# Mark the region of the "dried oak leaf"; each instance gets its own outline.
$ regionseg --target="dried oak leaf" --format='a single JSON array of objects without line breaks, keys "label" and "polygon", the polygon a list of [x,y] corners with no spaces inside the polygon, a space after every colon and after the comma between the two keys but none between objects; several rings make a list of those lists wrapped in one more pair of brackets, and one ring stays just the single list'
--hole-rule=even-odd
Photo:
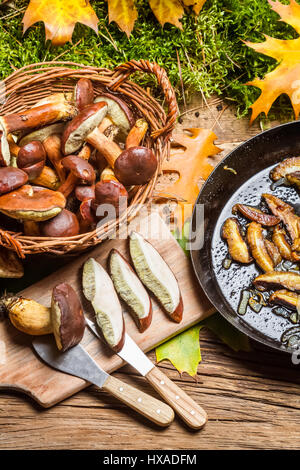
[{"label": "dried oak leaf", "polygon": [[[283,93],[288,95],[291,101],[294,111],[297,120],[300,110],[300,38],[289,40],[282,40],[270,37],[265,35],[266,41],[262,43],[257,43],[245,42],[246,45],[252,48],[256,51],[271,57],[277,60],[279,64],[274,70],[266,74],[264,79],[255,79],[247,84],[261,89],[261,93],[259,97],[252,106],[252,114],[250,122],[251,124],[262,111],[267,115],[274,101]],[[300,5],[294,0],[290,0],[289,4],[285,5],[277,1],[268,0],[272,9],[278,13],[283,21],[292,26],[300,35]]]},{"label": "dried oak leaf", "polygon": [[98,34],[98,19],[96,14],[90,4],[88,0],[31,0],[23,18],[23,32],[25,33],[29,27],[36,23],[36,22],[43,21],[45,25],[46,39],[52,40],[53,45],[62,45],[71,40],[74,28],[76,23],[79,22],[91,28]]},{"label": "dried oak leaf", "polygon": [[208,157],[212,157],[222,150],[214,145],[216,135],[211,130],[200,128],[191,128],[185,129],[185,133],[174,133],[170,160],[164,161],[162,169],[164,173],[178,173],[178,179],[173,183],[164,187],[163,191],[158,193],[156,197],[164,197],[177,199],[178,207],[182,212],[180,216],[183,223],[191,214],[193,206],[199,193],[200,182],[207,179],[214,167],[208,160]]}]

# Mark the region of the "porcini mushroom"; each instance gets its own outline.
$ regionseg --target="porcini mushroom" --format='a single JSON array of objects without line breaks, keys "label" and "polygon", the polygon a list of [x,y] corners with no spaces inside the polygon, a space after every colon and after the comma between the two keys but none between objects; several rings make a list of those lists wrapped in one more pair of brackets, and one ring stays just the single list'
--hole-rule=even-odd
[{"label": "porcini mushroom", "polygon": [[146,120],[144,119],[138,119],[130,130],[127,136],[125,146],[127,148],[138,146],[139,146],[143,139],[148,129],[148,124]]},{"label": "porcini mushroom", "polygon": [[46,157],[46,153],[44,147],[42,143],[38,141],[33,141],[20,148],[17,157],[17,166],[21,169],[28,174],[29,180],[31,181],[38,177],[41,173],[45,165]]},{"label": "porcini mushroom", "polygon": [[61,150],[61,137],[57,134],[53,134],[45,138],[43,142],[44,147],[48,158],[52,164],[55,169],[58,176],[62,184],[66,180],[66,173],[61,161],[63,157]]},{"label": "porcini mushroom", "polygon": [[8,142],[4,131],[2,130],[0,130],[0,167],[3,166],[5,167],[10,165],[11,159],[10,151]]},{"label": "porcini mushroom", "polygon": [[51,311],[51,316],[53,331],[58,349],[63,352],[80,343],[81,339],[83,338],[85,327],[85,321],[81,304],[78,296],[72,287],[66,283],[61,283],[54,287],[52,294]]},{"label": "porcini mushroom", "polygon": [[28,175],[22,170],[17,168],[9,167],[0,168],[0,196],[15,190],[20,187],[27,183],[28,179]]},{"label": "porcini mushroom", "polygon": [[77,185],[75,189],[75,195],[78,200],[82,202],[88,199],[94,199],[95,197],[95,185],[88,186],[86,185]]},{"label": "porcini mushroom", "polygon": [[49,103],[29,109],[19,113],[8,114],[4,116],[0,116],[0,124],[7,135],[17,131],[21,131],[41,127],[59,121],[64,121],[73,118],[76,114],[76,107],[66,100],[63,101]]},{"label": "porcini mushroom", "polygon": [[18,189],[7,194],[0,196],[0,212],[12,218],[24,220],[41,221],[47,220],[58,215],[65,206],[66,202],[65,197],[59,192],[36,186],[24,185]]},{"label": "porcini mushroom", "polygon": [[128,105],[121,99],[117,96],[107,93],[103,93],[95,99],[95,103],[102,102],[107,103],[108,108],[106,118],[109,118],[114,125],[118,127],[118,136],[120,140],[124,140],[135,122],[135,120],[132,112]]},{"label": "porcini mushroom", "polygon": [[46,221],[39,224],[41,233],[43,236],[50,237],[69,237],[74,236],[79,234],[80,229],[78,220],[75,214],[64,208],[58,215]]},{"label": "porcini mushroom", "polygon": [[57,174],[53,169],[46,165],[45,165],[40,175],[36,178],[31,181],[31,183],[37,186],[41,186],[55,191],[56,190],[58,189],[60,185],[60,181]]},{"label": "porcini mushroom", "polygon": [[94,93],[93,86],[91,80],[90,80],[86,78],[81,78],[77,83],[74,90],[74,95],[76,106],[79,111],[82,111],[84,107],[88,105],[93,103],[94,99]]},{"label": "porcini mushroom", "polygon": [[93,211],[91,207],[92,199],[85,199],[81,204],[79,210],[77,214],[77,218],[79,222],[80,228],[80,233],[85,233],[95,228],[97,223],[97,220]]},{"label": "porcini mushroom", "polygon": [[62,134],[65,127],[65,123],[63,122],[57,122],[55,123],[35,130],[23,136],[19,139],[18,144],[19,146],[23,146],[32,141],[36,141],[37,140],[43,143],[46,138],[50,136],[56,134],[56,135],[60,135]]},{"label": "porcini mushroom", "polygon": [[92,185],[95,181],[95,172],[93,168],[87,161],[80,157],[75,155],[70,155],[62,159],[62,164],[64,168],[68,170],[70,175],[72,175],[72,178],[68,178],[63,185],[59,188],[62,193],[67,197],[74,189],[76,184],[85,184]]},{"label": "porcini mushroom", "polygon": [[114,216],[118,217],[127,207],[128,193],[126,189],[116,178],[113,171],[109,168],[107,168],[102,172],[100,181],[96,183],[95,188],[95,198],[91,201],[91,206],[95,214],[98,219],[103,217],[103,214],[96,215],[99,211],[99,207],[105,205],[114,207]]},{"label": "porcini mushroom", "polygon": [[107,107],[103,101],[98,103],[88,106],[66,126],[62,139],[62,144],[63,152],[67,155],[73,153],[82,146],[82,142],[86,141],[98,150],[106,159],[111,167],[113,167],[118,180],[125,185],[139,185],[147,183],[153,176],[157,168],[157,160],[152,150],[145,147],[133,147],[122,151],[116,143],[107,138],[104,134],[99,131],[98,126],[105,115]]}]

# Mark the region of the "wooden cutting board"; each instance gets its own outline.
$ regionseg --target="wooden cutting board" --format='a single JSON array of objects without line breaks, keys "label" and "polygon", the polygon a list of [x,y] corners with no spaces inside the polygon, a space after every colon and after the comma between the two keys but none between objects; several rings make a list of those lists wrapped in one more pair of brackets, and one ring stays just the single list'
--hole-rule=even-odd
[{"label": "wooden cutting board", "polygon": [[[153,300],[153,318],[151,326],[143,334],[139,333],[130,315],[125,312],[125,318],[126,330],[144,351],[149,351],[162,342],[206,317],[213,311],[212,307],[196,282],[192,269],[191,264],[171,234],[168,227],[156,212],[151,215],[140,219],[135,219],[130,225],[129,230],[136,229],[152,242],[170,266],[177,277],[183,297],[184,308],[183,321],[179,324],[172,322]],[[31,342],[32,338],[18,331],[7,321],[1,321],[0,326],[0,387],[22,391],[32,397],[43,407],[49,407],[61,401],[89,385],[86,381],[54,370],[41,362],[32,349]],[[54,286],[63,281],[71,284],[77,292],[81,293],[81,268],[86,259],[92,256],[105,266],[108,254],[112,248],[117,248],[128,258],[126,234],[122,238],[108,240],[86,254],[80,256],[72,262],[61,269],[21,292],[24,297],[31,298],[47,306],[51,303],[51,291]],[[87,329],[81,343],[106,372],[112,372],[123,365],[123,361]],[[92,309],[82,297],[85,312],[92,314]]]}]

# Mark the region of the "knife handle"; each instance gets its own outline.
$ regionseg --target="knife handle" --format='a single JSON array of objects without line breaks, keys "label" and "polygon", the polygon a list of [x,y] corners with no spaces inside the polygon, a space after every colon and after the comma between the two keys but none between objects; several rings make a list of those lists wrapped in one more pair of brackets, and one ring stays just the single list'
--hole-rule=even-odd
[{"label": "knife handle", "polygon": [[109,376],[103,385],[102,389],[106,391],[127,405],[153,422],[160,426],[167,427],[174,419],[174,412],[171,407],[151,396],[131,386],[112,376]]},{"label": "knife handle", "polygon": [[175,411],[190,428],[199,429],[203,427],[207,421],[207,415],[203,408],[201,407],[181,389],[164,374],[161,370],[154,366],[153,368],[145,377],[148,381],[162,397]]}]

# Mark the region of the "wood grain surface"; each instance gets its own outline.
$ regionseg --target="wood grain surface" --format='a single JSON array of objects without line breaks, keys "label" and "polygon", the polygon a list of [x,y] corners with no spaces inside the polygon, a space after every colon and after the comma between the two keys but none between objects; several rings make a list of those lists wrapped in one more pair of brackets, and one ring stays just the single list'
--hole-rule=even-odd
[{"label": "wood grain surface", "polygon": [[[252,342],[252,352],[234,352],[204,328],[200,333],[202,360],[198,368],[197,381],[185,374],[181,377],[169,362],[165,361],[158,365],[170,378],[195,400],[203,405],[209,416],[208,424],[197,433],[186,427],[177,418],[168,429],[159,429],[128,409],[119,402],[95,387],[89,387],[52,408],[44,409],[32,400],[11,391],[0,390],[0,449],[196,449],[300,449],[300,400],[299,396],[300,376],[299,368],[292,365],[290,356],[264,347]],[[257,123],[250,128],[248,119],[237,120],[234,109],[229,107],[219,99],[210,100],[208,109],[199,97],[195,96],[189,106],[191,110],[182,116],[178,129],[190,127],[213,127],[218,137],[217,144],[224,149],[223,155],[252,135],[261,131]],[[113,375],[159,398],[143,378],[139,377],[130,366],[124,366]],[[154,361],[156,356],[152,351],[148,356]],[[2,349],[0,337],[0,357]]]}]

